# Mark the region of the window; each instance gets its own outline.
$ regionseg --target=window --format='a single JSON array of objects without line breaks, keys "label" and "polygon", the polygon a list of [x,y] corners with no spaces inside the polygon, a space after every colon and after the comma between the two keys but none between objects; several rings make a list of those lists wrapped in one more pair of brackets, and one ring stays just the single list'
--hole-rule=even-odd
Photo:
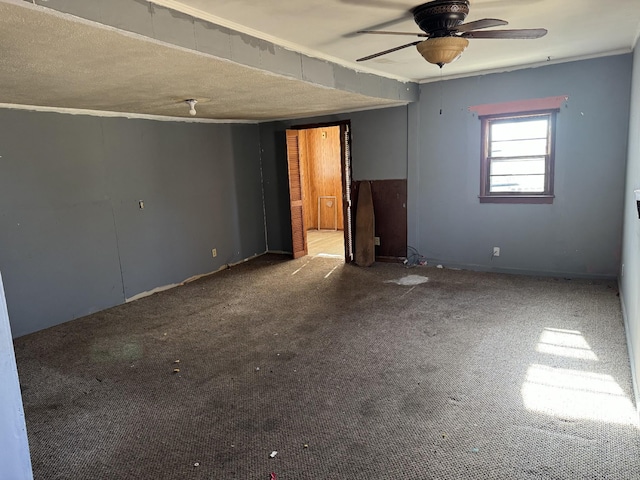
[{"label": "window", "polygon": [[482,117],[482,149],[480,202],[485,203],[553,203],[553,185],[555,110],[528,114],[493,115]]}]

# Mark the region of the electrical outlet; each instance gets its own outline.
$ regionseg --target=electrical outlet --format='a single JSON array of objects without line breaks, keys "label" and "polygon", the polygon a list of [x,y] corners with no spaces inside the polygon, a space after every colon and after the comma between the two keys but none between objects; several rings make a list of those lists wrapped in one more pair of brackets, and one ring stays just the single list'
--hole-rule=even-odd
[{"label": "electrical outlet", "polygon": [[493,247],[493,257],[499,257],[500,255],[500,247]]},{"label": "electrical outlet", "polygon": [[138,205],[139,203],[139,209],[144,209],[144,202],[143,200],[139,200]]},{"label": "electrical outlet", "polygon": [[380,246],[380,237],[376,236],[374,238],[374,245],[376,246]]},{"label": "electrical outlet", "polygon": [[214,248],[211,250],[212,256],[213,257],[215,257],[213,258],[217,257],[217,250],[218,249]]}]

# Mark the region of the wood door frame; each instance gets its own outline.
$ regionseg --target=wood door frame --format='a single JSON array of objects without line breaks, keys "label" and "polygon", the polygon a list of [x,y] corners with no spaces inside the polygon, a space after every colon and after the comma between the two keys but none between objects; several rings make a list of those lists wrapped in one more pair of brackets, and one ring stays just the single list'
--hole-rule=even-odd
[{"label": "wood door frame", "polygon": [[[307,130],[326,127],[340,127],[340,151],[342,194],[343,203],[344,233],[345,263],[351,263],[353,260],[353,220],[351,190],[352,173],[351,154],[351,148],[352,144],[351,135],[351,120],[339,120],[339,121],[297,125],[290,126],[287,130]],[[305,250],[307,249],[306,231],[304,236]],[[296,233],[292,231],[292,237]]]}]

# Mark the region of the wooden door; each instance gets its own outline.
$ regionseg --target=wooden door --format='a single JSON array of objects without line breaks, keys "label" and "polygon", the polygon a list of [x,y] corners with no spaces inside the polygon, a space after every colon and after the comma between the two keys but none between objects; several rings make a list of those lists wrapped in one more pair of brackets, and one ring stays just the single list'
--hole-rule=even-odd
[{"label": "wooden door", "polygon": [[292,233],[292,239],[293,257],[298,258],[307,255],[307,247],[306,232],[303,209],[302,175],[300,165],[299,139],[297,130],[286,130],[286,136],[289,184]]}]

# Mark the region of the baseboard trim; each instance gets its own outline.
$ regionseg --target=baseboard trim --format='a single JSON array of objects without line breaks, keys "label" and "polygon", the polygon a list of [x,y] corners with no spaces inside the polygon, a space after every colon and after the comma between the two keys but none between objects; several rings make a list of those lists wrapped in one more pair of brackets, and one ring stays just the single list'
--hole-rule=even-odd
[{"label": "baseboard trim", "polygon": [[509,268],[476,264],[460,264],[453,262],[449,262],[433,258],[426,258],[428,265],[432,266],[437,265],[442,265],[446,268],[482,272],[532,276],[545,277],[551,277],[567,279],[575,279],[605,281],[617,281],[617,275],[607,274],[597,274],[585,273],[548,271],[544,270],[538,271],[525,269]]},{"label": "baseboard trim", "polygon": [[222,265],[217,270],[193,276],[186,279],[181,282],[157,287],[149,291],[141,292],[131,297],[125,298],[125,303],[129,303],[152,295],[164,291],[193,282],[202,278],[210,276],[222,271],[246,262],[266,254],[268,252],[263,252],[232,263]]},{"label": "baseboard trim", "polygon": [[405,259],[404,257],[382,256],[375,256],[375,261],[383,263],[403,263]]},{"label": "baseboard trim", "polygon": [[292,256],[293,254],[293,253],[289,251],[273,250],[269,250],[265,253],[272,254],[283,255],[287,255]]},{"label": "baseboard trim", "polygon": [[630,366],[631,369],[632,381],[636,411],[638,418],[638,423],[640,426],[640,388],[638,374],[635,367],[635,353],[631,339],[629,325],[629,321],[625,305],[623,291],[622,291],[620,282],[618,280],[618,288],[622,314],[624,327]]}]

